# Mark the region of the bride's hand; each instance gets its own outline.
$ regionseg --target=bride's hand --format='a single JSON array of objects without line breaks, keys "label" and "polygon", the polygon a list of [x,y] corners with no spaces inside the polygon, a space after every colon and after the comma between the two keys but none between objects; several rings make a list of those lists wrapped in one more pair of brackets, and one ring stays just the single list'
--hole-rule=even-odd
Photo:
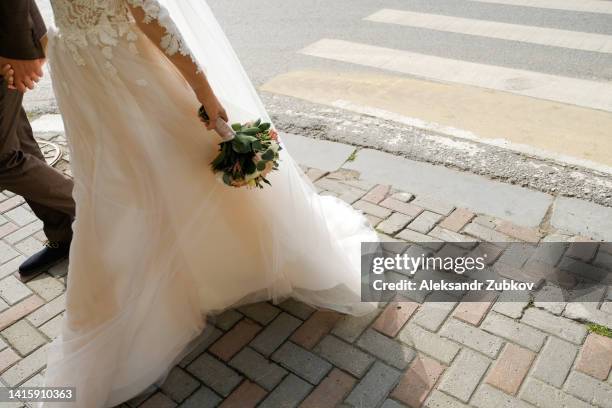
[{"label": "bride's hand", "polygon": [[229,120],[226,112],[224,108],[219,101],[214,93],[210,90],[206,89],[196,90],[196,95],[199,102],[203,105],[206,112],[210,120],[205,123],[208,130],[214,130],[216,127],[217,120],[220,116],[226,122]]}]

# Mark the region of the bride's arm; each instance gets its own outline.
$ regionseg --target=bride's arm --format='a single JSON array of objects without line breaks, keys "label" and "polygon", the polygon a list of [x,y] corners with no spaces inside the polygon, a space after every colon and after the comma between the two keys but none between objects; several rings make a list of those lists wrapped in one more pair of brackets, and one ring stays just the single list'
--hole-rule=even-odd
[{"label": "bride's arm", "polygon": [[214,129],[218,117],[228,120],[227,114],[217,98],[206,77],[194,61],[190,53],[179,34],[173,26],[171,21],[166,21],[165,28],[158,19],[161,7],[148,0],[145,8],[145,0],[127,0],[128,6],[139,28],[167,57],[179,71],[192,88],[199,102],[203,105],[210,119],[206,126],[210,129]]}]

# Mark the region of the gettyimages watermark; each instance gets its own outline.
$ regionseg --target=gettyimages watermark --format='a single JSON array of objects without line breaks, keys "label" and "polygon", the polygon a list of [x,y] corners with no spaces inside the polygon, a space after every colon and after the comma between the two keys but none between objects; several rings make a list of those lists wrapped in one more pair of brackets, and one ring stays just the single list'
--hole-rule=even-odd
[{"label": "gettyimages watermark", "polygon": [[418,302],[429,301],[486,301],[503,293],[506,301],[523,301],[527,298],[543,302],[601,302],[612,297],[609,287],[612,283],[612,247],[609,243],[593,242],[492,243],[472,242],[438,243],[427,242],[417,243],[385,242],[380,243],[362,243],[362,301],[389,301],[398,295]]}]

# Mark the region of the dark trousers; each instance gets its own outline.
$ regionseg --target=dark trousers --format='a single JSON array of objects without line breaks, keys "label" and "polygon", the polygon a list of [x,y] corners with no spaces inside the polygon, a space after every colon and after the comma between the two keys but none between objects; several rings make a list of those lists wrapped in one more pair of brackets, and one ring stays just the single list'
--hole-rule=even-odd
[{"label": "dark trousers", "polygon": [[75,205],[72,195],[73,184],[71,180],[47,164],[41,151],[33,136],[32,130],[25,112],[22,106],[23,95],[16,90],[8,90],[0,76],[0,189],[7,190],[22,196],[39,219],[43,221],[45,234],[50,241],[69,241],[72,236],[71,224],[75,214]]}]

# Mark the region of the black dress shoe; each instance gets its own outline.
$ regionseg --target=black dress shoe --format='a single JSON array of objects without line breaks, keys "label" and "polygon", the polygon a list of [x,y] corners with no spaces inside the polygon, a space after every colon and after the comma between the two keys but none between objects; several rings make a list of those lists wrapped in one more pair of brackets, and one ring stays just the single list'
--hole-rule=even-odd
[{"label": "black dress shoe", "polygon": [[20,265],[19,270],[21,280],[25,282],[30,280],[67,258],[69,253],[70,246],[70,242],[59,242],[47,241],[43,249],[30,257]]}]

